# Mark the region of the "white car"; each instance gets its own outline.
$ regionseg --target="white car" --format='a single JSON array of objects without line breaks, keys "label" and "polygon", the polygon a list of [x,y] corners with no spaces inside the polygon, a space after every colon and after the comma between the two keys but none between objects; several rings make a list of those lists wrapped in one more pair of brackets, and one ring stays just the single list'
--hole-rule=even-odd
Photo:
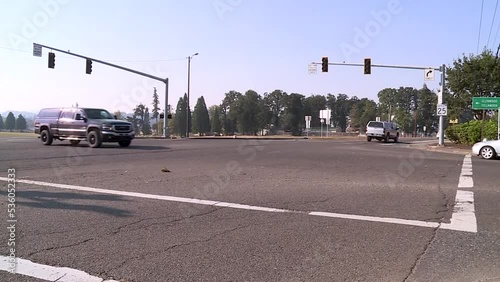
[{"label": "white car", "polygon": [[472,152],[475,156],[476,155],[480,156],[485,159],[493,159],[497,157],[500,157],[500,140],[491,140],[489,141],[485,141],[479,142],[474,144],[472,148]]}]

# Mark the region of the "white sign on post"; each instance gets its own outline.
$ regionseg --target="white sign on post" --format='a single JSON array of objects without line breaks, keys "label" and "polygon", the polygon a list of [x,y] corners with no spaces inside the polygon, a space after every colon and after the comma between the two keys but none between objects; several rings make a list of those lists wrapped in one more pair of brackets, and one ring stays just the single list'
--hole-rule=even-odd
[{"label": "white sign on post", "polygon": [[320,119],[325,119],[325,123],[328,124],[330,124],[331,110],[327,109],[328,110],[321,110],[320,113]]},{"label": "white sign on post", "polygon": [[39,45],[35,43],[33,43],[33,56],[42,57],[42,46]]},{"label": "white sign on post", "polygon": [[309,73],[310,74],[317,74],[317,68],[316,64],[309,64],[309,69],[308,67]]},{"label": "white sign on post", "polygon": [[424,70],[424,80],[429,81],[433,81],[435,76],[434,75],[434,69],[430,68]]},{"label": "white sign on post", "polygon": [[447,105],[445,104],[438,104],[437,107],[437,115],[440,116],[447,116]]},{"label": "white sign on post", "polygon": [[310,125],[311,119],[313,117],[309,116],[305,116],[306,125],[306,129],[310,129]]}]

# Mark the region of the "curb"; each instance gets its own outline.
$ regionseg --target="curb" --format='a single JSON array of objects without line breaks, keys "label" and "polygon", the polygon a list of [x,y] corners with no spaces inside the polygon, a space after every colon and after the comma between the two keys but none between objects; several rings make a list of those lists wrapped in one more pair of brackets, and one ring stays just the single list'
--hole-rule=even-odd
[{"label": "curb", "polygon": [[[227,136],[224,136],[220,137],[190,137],[186,139],[201,140],[239,140],[289,140],[308,139],[307,137],[239,137]],[[185,139],[187,138],[183,138],[181,139]]]},{"label": "curb", "polygon": [[468,155],[471,154],[471,149],[467,150],[468,149],[457,149],[448,147],[447,148],[445,143],[445,147],[440,147],[436,145],[422,144],[411,144],[407,147],[418,149],[435,152],[445,153],[452,154]]}]

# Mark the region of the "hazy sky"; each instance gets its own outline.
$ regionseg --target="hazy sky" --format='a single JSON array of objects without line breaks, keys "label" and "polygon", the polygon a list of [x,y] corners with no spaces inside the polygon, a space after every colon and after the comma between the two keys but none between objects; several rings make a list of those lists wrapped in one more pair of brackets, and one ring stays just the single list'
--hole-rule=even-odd
[{"label": "hazy sky", "polygon": [[[331,62],[362,63],[364,57],[371,57],[373,64],[388,64],[430,66],[448,65],[464,53],[468,54],[477,52],[481,7],[481,0],[442,1],[352,0],[183,0],[141,1],[50,0],[22,1],[0,0],[0,111],[21,110],[36,112],[43,107],[70,106],[78,102],[79,106],[103,107],[113,111],[118,109],[129,112],[141,102],[150,106],[153,87],[157,88],[164,109],[164,83],[146,78],[94,62],[92,75],[85,74],[85,60],[56,52],[55,70],[47,67],[49,49],[43,49],[43,57],[33,57],[33,42],[107,61],[169,79],[169,103],[175,108],[180,96],[187,92],[187,57],[197,52],[191,63],[191,106],[195,105],[197,97],[204,96],[208,106],[220,103],[227,91],[234,90],[242,92],[252,89],[261,94],[277,89],[309,95],[314,94],[340,93],[377,100],[377,94],[382,88],[406,86],[421,87],[424,82],[423,71],[374,68],[371,75],[364,75],[362,67],[330,66],[329,73],[321,73],[321,65],[316,75],[308,74],[308,64],[313,61],[320,62],[322,56],[328,56]],[[485,46],[496,51],[500,15],[493,22],[496,0],[484,0],[479,51]],[[436,80],[428,83],[429,88],[438,89],[439,78],[436,72]]]}]

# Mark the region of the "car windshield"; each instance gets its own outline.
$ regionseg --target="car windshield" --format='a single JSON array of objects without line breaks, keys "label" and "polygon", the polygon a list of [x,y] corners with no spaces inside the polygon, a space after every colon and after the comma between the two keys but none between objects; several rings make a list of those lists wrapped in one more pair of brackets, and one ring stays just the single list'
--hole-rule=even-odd
[{"label": "car windshield", "polygon": [[87,118],[90,119],[113,119],[113,117],[108,111],[101,109],[85,109],[84,111]]},{"label": "car windshield", "polygon": [[383,128],[383,123],[381,122],[370,122],[368,125],[368,127],[370,127]]}]

